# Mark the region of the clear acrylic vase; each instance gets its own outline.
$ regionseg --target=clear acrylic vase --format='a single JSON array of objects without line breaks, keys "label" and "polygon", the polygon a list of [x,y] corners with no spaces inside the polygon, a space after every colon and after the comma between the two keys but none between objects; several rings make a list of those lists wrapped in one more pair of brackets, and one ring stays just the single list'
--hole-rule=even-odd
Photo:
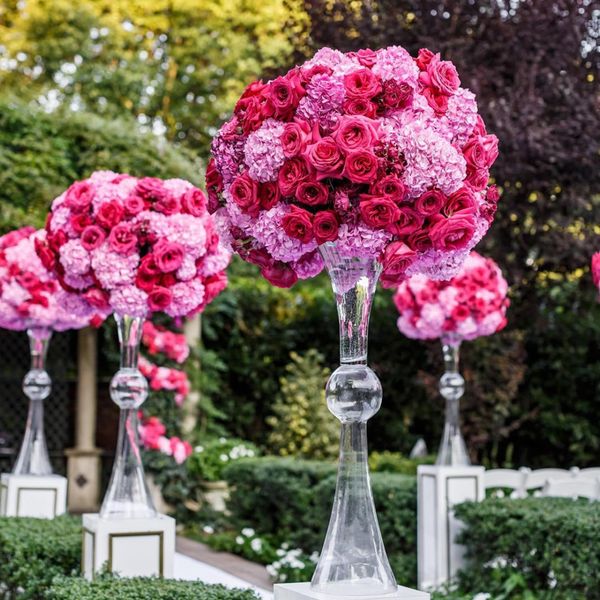
[{"label": "clear acrylic vase", "polygon": [[460,400],[464,393],[465,383],[459,372],[459,358],[460,342],[450,342],[442,340],[442,345],[445,371],[440,380],[439,389],[442,396],[446,401],[444,430],[437,457],[436,464],[446,466],[467,466],[471,464],[464,439],[460,427]]},{"label": "clear acrylic vase", "polygon": [[52,331],[44,328],[28,329],[31,363],[31,368],[25,376],[23,382],[23,392],[29,400],[29,407],[25,433],[18,457],[13,470],[14,475],[31,475],[46,476],[52,474],[52,469],[48,453],[44,428],[44,400],[50,396],[52,383],[50,377],[46,370],[45,365],[48,347],[52,336]]},{"label": "clear acrylic vase", "polygon": [[138,419],[138,410],[148,396],[148,385],[145,378],[138,369],[139,349],[144,318],[115,315],[118,328],[121,355],[120,368],[111,381],[110,388],[111,399],[120,407],[120,415],[117,448],[112,474],[108,489],[105,495],[100,514],[101,518],[109,519],[128,518],[146,518],[155,516],[156,512],[146,484],[139,446]]},{"label": "clear acrylic vase", "polygon": [[340,327],[340,367],[331,375],[326,388],[326,396],[329,409],[341,422],[341,440],[337,483],[331,517],[323,548],[311,585],[318,592],[346,597],[379,595],[396,593],[397,587],[385,550],[376,514],[369,476],[367,438],[367,421],[381,409],[382,389],[378,378],[367,365],[368,331],[371,307],[381,267],[377,260],[356,257],[348,258],[340,256],[334,243],[321,245],[321,252],[331,280],[336,300]]}]

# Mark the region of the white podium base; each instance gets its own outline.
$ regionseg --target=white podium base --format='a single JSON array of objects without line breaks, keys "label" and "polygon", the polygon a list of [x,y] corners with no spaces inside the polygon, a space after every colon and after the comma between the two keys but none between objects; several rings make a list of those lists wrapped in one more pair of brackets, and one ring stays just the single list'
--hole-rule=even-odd
[{"label": "white podium base", "polygon": [[172,578],[175,549],[175,519],[164,515],[159,515],[151,518],[129,519],[103,519],[97,514],[83,514],[83,537],[82,570],[85,577],[89,580],[105,568],[110,572],[124,577],[153,576]]},{"label": "white podium base", "polygon": [[382,595],[377,594],[366,596],[352,596],[348,594],[339,593],[340,595],[325,594],[321,592],[316,592],[311,589],[310,583],[296,583],[294,584],[276,584],[274,587],[274,596],[275,600],[429,600],[431,594],[399,586],[396,593]]},{"label": "white podium base", "polygon": [[12,517],[29,517],[51,519],[66,512],[67,479],[58,475],[41,476],[37,475],[24,475],[2,474],[0,480],[0,515]]}]

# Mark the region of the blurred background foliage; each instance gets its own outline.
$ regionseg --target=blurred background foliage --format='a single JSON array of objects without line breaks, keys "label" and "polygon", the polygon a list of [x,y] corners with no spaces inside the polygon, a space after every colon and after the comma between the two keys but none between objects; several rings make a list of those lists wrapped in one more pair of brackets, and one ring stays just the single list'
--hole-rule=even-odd
[{"label": "blurred background foliage", "polygon": [[[503,192],[496,223],[478,250],[498,260],[512,286],[508,329],[501,334],[462,345],[462,366],[468,386],[464,401],[465,434],[474,459],[490,465],[570,466],[599,463],[600,424],[595,416],[600,394],[600,310],[587,268],[592,251],[600,249],[600,172],[599,7],[593,0],[188,0],[5,0],[0,9],[0,224],[4,230],[27,222],[41,223],[48,202],[73,179],[100,167],[199,181],[211,136],[230,112],[238,95],[252,79],[274,77],[326,44],[344,51],[399,43],[414,53],[423,45],[456,62],[464,85],[476,92],[488,129],[500,138],[501,154],[492,174]],[[325,275],[287,291],[273,288],[252,267],[235,260],[230,270],[230,287],[208,309],[203,317],[205,365],[202,388],[221,416],[202,416],[205,431],[227,432],[267,447],[283,402],[291,404],[307,394],[307,386],[280,385],[301,360],[308,365],[316,350],[325,360],[314,368],[310,384],[316,389],[323,368],[337,363],[337,324],[331,291]],[[438,344],[405,340],[394,327],[396,316],[389,292],[379,291],[373,310],[370,359],[384,386],[384,406],[369,430],[373,449],[408,451],[420,436],[434,451],[441,432],[443,404],[435,389],[442,365]]]}]

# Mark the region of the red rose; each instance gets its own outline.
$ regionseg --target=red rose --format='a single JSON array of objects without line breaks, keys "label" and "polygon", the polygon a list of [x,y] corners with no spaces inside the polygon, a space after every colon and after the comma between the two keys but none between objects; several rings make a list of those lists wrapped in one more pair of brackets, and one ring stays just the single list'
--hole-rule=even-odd
[{"label": "red rose", "polygon": [[296,198],[300,203],[312,206],[327,204],[329,197],[329,190],[324,184],[313,181],[307,181],[299,184],[296,190]]},{"label": "red rose", "polygon": [[418,213],[413,209],[406,206],[400,206],[398,210],[399,214],[394,223],[390,224],[386,229],[393,234],[399,236],[409,236],[422,227],[424,220],[423,216]]},{"label": "red rose", "polygon": [[405,82],[399,83],[393,80],[389,80],[384,83],[383,90],[383,103],[385,107],[392,109],[397,109],[405,107],[409,105],[412,99],[413,94],[413,90],[411,86]]},{"label": "red rose", "polygon": [[437,93],[432,87],[425,87],[423,90],[423,95],[426,99],[428,103],[437,115],[440,116],[445,114],[447,110],[448,106],[448,98],[445,94]]},{"label": "red rose", "polygon": [[133,251],[137,245],[137,237],[129,225],[121,223],[113,228],[110,233],[108,240],[112,251],[122,254],[127,254]]},{"label": "red rose", "polygon": [[103,309],[109,306],[109,299],[108,294],[102,290],[97,288],[91,288],[83,294],[84,299],[94,308]]},{"label": "red rose", "polygon": [[367,150],[359,150],[348,155],[345,161],[343,175],[351,181],[355,183],[370,183],[374,181],[377,175],[378,164],[377,157],[371,152]]},{"label": "red rose", "polygon": [[459,303],[452,311],[451,314],[452,319],[456,322],[462,321],[470,316],[470,311],[468,307]]},{"label": "red rose", "polygon": [[409,247],[416,251],[421,252],[425,252],[433,247],[433,243],[430,237],[428,230],[421,229],[417,229],[411,234],[409,236],[406,242]]},{"label": "red rose", "polygon": [[220,207],[219,194],[224,190],[223,180],[221,175],[217,169],[215,159],[211,158],[208,163],[205,177],[208,200],[208,211],[212,214]]},{"label": "red rose", "polygon": [[246,261],[252,264],[259,266],[261,269],[269,266],[273,264],[274,260],[265,248],[258,249],[253,249],[246,253],[243,257]]},{"label": "red rose", "polygon": [[486,165],[488,168],[491,167],[497,158],[499,153],[498,146],[498,138],[494,135],[485,135],[480,138],[481,142],[485,149],[486,153]]},{"label": "red rose", "polygon": [[159,270],[163,273],[169,273],[177,270],[183,262],[185,251],[183,246],[176,242],[169,242],[165,240],[160,242],[154,246],[153,251],[154,259]]},{"label": "red rose", "polygon": [[106,238],[106,234],[102,228],[96,225],[91,225],[85,229],[81,235],[81,244],[86,250],[91,251],[97,248],[102,245]]},{"label": "red rose", "polygon": [[84,180],[80,182],[77,182],[70,186],[66,192],[65,199],[65,205],[73,212],[77,213],[87,211],[91,205],[93,194],[90,184]]},{"label": "red rose", "polygon": [[449,61],[441,61],[438,53],[430,61],[426,68],[426,72],[429,79],[428,85],[430,85],[438,92],[447,96],[454,94],[460,86],[460,80],[455,66]]},{"label": "red rose", "polygon": [[349,115],[360,115],[371,118],[375,118],[377,115],[377,105],[368,99],[366,98],[349,98],[344,101],[343,108],[344,112]]},{"label": "red rose", "polygon": [[291,73],[283,77],[279,77],[270,83],[265,91],[267,95],[267,103],[269,112],[269,116],[273,116],[278,119],[285,120],[291,117],[297,106],[300,99],[305,93],[297,74]]},{"label": "red rose", "polygon": [[329,75],[333,73],[333,70],[329,67],[322,65],[315,65],[309,68],[303,67],[299,67],[299,74],[300,80],[303,86],[306,87],[313,77],[320,74],[324,74]]},{"label": "red rose", "polygon": [[286,161],[281,168],[278,175],[278,182],[280,190],[283,196],[293,196],[299,183],[307,179],[309,175],[309,167],[306,161],[303,157],[297,156]]},{"label": "red rose", "polygon": [[205,292],[203,300],[203,304],[206,305],[210,303],[222,291],[227,287],[228,280],[226,275],[224,271],[208,277],[203,281]]},{"label": "red rose", "polygon": [[264,182],[258,184],[258,188],[257,195],[260,206],[263,210],[268,210],[274,207],[280,201],[280,193],[279,188],[276,182]]},{"label": "red rose", "polygon": [[307,159],[317,172],[317,180],[329,177],[340,178],[344,165],[344,161],[343,156],[338,145],[332,137],[327,136],[308,146],[305,155]]},{"label": "red rose", "polygon": [[265,114],[267,105],[266,101],[262,98],[257,97],[253,97],[248,100],[249,101],[243,114],[239,116],[239,121],[243,134],[247,135],[259,129],[267,116],[272,116],[272,110],[270,110],[268,115]]},{"label": "red rose", "polygon": [[433,52],[425,48],[419,49],[417,60],[416,58],[416,63],[420,70],[425,70],[433,58],[435,56]]},{"label": "red rose", "polygon": [[387,197],[394,202],[399,203],[403,201],[406,195],[406,188],[404,184],[400,179],[393,175],[388,175],[377,182],[372,188],[373,195],[381,195]]},{"label": "red rose", "polygon": [[147,177],[138,180],[137,184],[135,188],[135,193],[145,200],[152,202],[159,200],[166,192],[163,181],[157,178]]},{"label": "red rose", "polygon": [[423,193],[414,203],[414,208],[422,215],[426,216],[438,214],[444,205],[446,197],[440,190],[430,190]]},{"label": "red rose", "polygon": [[481,116],[478,114],[476,117],[476,124],[473,130],[472,135],[475,136],[486,136],[487,132],[485,124]]},{"label": "red rose", "polygon": [[280,138],[285,158],[290,158],[301,153],[310,135],[310,127],[307,122],[303,121],[300,123],[298,122],[286,123]]},{"label": "red rose", "polygon": [[369,199],[362,199],[359,205],[360,213],[363,220],[368,226],[378,229],[383,228],[397,220],[400,216],[400,212],[397,206],[393,201],[386,197],[374,197],[362,196]]},{"label": "red rose", "polygon": [[153,209],[158,212],[162,213],[166,215],[171,215],[179,213],[181,210],[181,205],[180,200],[169,192],[165,192],[162,197],[155,201],[153,205]]},{"label": "red rose", "polygon": [[380,79],[368,68],[363,68],[351,72],[344,76],[344,84],[347,96],[351,97],[366,98],[372,98],[377,95],[382,91],[382,87]]},{"label": "red rose", "polygon": [[153,254],[148,254],[142,258],[139,266],[138,271],[148,275],[160,275],[161,271],[159,267]]},{"label": "red rose", "polygon": [[313,230],[315,238],[318,244],[335,241],[338,237],[338,233],[339,225],[335,213],[330,210],[318,212],[313,219]]},{"label": "red rose", "polygon": [[304,243],[308,243],[313,238],[312,216],[309,212],[301,208],[294,206],[290,206],[290,212],[282,218],[282,226],[287,235],[292,238],[297,239]]},{"label": "red rose", "polygon": [[462,187],[447,198],[446,199],[442,212],[445,216],[450,217],[455,213],[464,210],[469,210],[474,211],[476,206],[476,200],[472,191],[466,187]]},{"label": "red rose", "polygon": [[283,288],[290,288],[297,282],[298,278],[294,270],[288,265],[280,261],[277,261],[272,264],[263,268],[261,271],[262,275],[273,285]]},{"label": "red rose", "polygon": [[489,224],[493,221],[495,214],[497,210],[497,204],[500,196],[497,188],[494,184],[487,189],[486,196],[484,205],[480,208],[481,214],[486,220]]},{"label": "red rose", "polygon": [[96,215],[96,222],[105,229],[110,230],[120,222],[124,215],[124,207],[117,201],[110,201],[101,205]]},{"label": "red rose", "polygon": [[335,131],[333,137],[341,150],[347,153],[353,151],[370,149],[376,142],[378,138],[376,127],[373,121],[369,118],[358,116],[342,116],[339,120]]},{"label": "red rose", "polygon": [[55,255],[49,247],[47,243],[36,238],[34,240],[34,246],[35,250],[43,265],[47,270],[52,270],[54,265],[55,259]]},{"label": "red rose", "polygon": [[463,154],[469,168],[475,170],[488,168],[488,157],[486,148],[479,138],[473,138],[463,147]]},{"label": "red rose", "polygon": [[160,280],[160,276],[155,274],[150,273],[146,271],[139,269],[136,275],[135,284],[138,288],[146,292],[146,293],[150,293],[158,284]]},{"label": "red rose", "polygon": [[381,260],[384,271],[382,281],[384,288],[400,282],[405,276],[406,271],[416,259],[416,253],[404,243],[397,241],[388,245]]},{"label": "red rose", "polygon": [[479,191],[485,189],[489,180],[489,172],[486,168],[477,170],[468,168],[466,181],[474,190]]},{"label": "red rose", "polygon": [[261,95],[266,86],[261,80],[253,82],[247,86],[237,103],[234,109],[234,113],[246,110],[246,109],[251,98],[256,97]]},{"label": "red rose", "polygon": [[160,276],[159,285],[160,286],[167,288],[172,287],[178,281],[177,278],[174,273],[167,273]]},{"label": "red rose", "polygon": [[172,300],[172,292],[167,288],[156,286],[148,296],[148,304],[149,308],[153,311],[162,311],[167,308],[170,304]]},{"label": "red rose", "polygon": [[143,211],[146,207],[144,200],[139,196],[134,194],[129,196],[124,202],[124,206],[125,212],[128,216],[134,216],[138,214]]},{"label": "red rose", "polygon": [[92,219],[88,213],[79,213],[74,215],[70,218],[69,222],[72,228],[75,233],[80,234],[88,226],[92,224]]},{"label": "red rose", "polygon": [[191,188],[182,195],[181,202],[181,207],[184,212],[196,217],[201,217],[206,210],[207,203],[205,194],[198,188]]},{"label": "red rose", "polygon": [[244,212],[249,214],[254,217],[258,215],[260,207],[258,199],[258,187],[257,182],[250,177],[247,173],[243,173],[235,178],[230,188],[230,192],[233,200],[240,208]]},{"label": "red rose", "polygon": [[464,248],[472,238],[475,230],[475,220],[472,211],[468,210],[464,210],[458,212],[447,218],[440,217],[433,225],[430,230],[429,234],[433,243],[434,248],[446,251]]}]

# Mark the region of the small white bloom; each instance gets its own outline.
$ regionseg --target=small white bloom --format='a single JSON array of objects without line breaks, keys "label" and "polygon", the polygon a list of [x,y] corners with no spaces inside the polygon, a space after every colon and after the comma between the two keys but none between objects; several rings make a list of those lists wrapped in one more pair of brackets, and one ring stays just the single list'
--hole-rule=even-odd
[{"label": "small white bloom", "polygon": [[259,553],[262,551],[262,540],[259,538],[253,538],[250,545],[253,551]]},{"label": "small white bloom", "polygon": [[207,525],[203,527],[203,532],[207,534],[212,535],[214,532],[214,528],[211,526]]},{"label": "small white bloom", "polygon": [[491,595],[488,593],[477,593],[473,598],[473,600],[487,600],[491,598]]},{"label": "small white bloom", "polygon": [[238,545],[243,545],[244,543],[244,538],[241,536],[237,536],[235,540]]},{"label": "small white bloom", "polygon": [[243,528],[241,532],[243,536],[250,538],[255,536],[255,530],[251,528]]}]

